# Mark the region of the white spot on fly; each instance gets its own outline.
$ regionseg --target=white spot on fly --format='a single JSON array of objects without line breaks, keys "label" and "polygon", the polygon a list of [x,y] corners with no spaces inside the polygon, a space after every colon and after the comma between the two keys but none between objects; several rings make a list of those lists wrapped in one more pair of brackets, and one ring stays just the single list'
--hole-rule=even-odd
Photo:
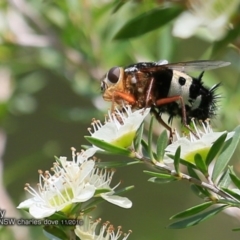
[{"label": "white spot on fly", "polygon": [[194,99],[191,107],[192,110],[197,109],[200,105],[202,100],[202,96],[198,96],[195,100]]},{"label": "white spot on fly", "polygon": [[143,88],[138,88],[138,92],[141,93],[143,92]]},{"label": "white spot on fly", "polygon": [[156,62],[156,65],[163,65],[168,64],[168,61],[166,60],[158,60],[160,61]]},{"label": "white spot on fly", "polygon": [[134,75],[131,79],[131,83],[134,84],[138,83],[137,82],[137,80],[135,76]]},{"label": "white spot on fly", "polygon": [[[173,74],[170,87],[168,94],[168,97],[175,96],[182,96],[184,103],[184,104],[189,105],[189,101],[188,103],[189,97],[189,90],[192,83],[192,78],[188,75],[184,73],[179,71],[173,70]],[[182,77],[186,79],[186,81],[184,85],[179,84],[179,77]],[[180,102],[178,102],[178,103],[180,107]]]},{"label": "white spot on fly", "polygon": [[125,72],[134,72],[138,71],[138,68],[134,66],[132,67],[127,68],[126,67]]}]

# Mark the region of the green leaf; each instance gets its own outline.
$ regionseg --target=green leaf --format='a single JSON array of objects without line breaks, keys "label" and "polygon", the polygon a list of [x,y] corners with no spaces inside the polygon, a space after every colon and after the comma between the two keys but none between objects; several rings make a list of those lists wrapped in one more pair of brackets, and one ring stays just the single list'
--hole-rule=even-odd
[{"label": "green leaf", "polygon": [[205,212],[180,221],[175,222],[172,224],[168,226],[168,228],[173,229],[178,229],[190,227],[198,224],[216,215],[220,212],[224,210],[224,209],[228,207],[225,205],[221,205],[223,206],[220,206]]},{"label": "green leaf", "polygon": [[119,1],[115,1],[114,5],[115,3],[115,6],[113,8],[112,13],[116,13],[126,2],[127,4],[127,0],[121,0]]},{"label": "green leaf", "polygon": [[179,169],[180,157],[181,151],[181,147],[179,146],[176,151],[175,153],[174,162],[174,166],[177,174],[179,175],[180,171]]},{"label": "green leaf", "polygon": [[232,229],[232,231],[240,231],[240,228],[234,228],[236,229]]},{"label": "green leaf", "polygon": [[143,122],[137,131],[136,136],[133,141],[134,149],[137,153],[140,147],[143,133],[144,128],[144,124]]},{"label": "green leaf", "polygon": [[240,194],[239,194],[234,191],[227,188],[221,188],[221,189],[232,196],[239,201],[240,201]]},{"label": "green leaf", "polygon": [[154,118],[152,115],[149,128],[148,139],[148,153],[152,161],[154,161],[153,151],[152,150],[152,146],[153,130],[153,124]]},{"label": "green leaf", "polygon": [[195,164],[194,164],[183,159],[180,159],[180,163],[183,165],[192,169],[197,169]]},{"label": "green leaf", "polygon": [[203,203],[199,205],[193,207],[185,210],[177,214],[173,215],[170,219],[183,218],[185,218],[196,214],[204,210],[210,206],[214,204],[211,202],[206,202],[204,203]]},{"label": "green leaf", "polygon": [[142,148],[142,152],[145,157],[149,157],[148,149],[148,145],[146,141],[142,139],[141,142]]},{"label": "green leaf", "polygon": [[169,174],[159,173],[149,171],[145,170],[143,172],[149,175],[154,177],[166,179],[171,178],[175,178]]},{"label": "green leaf", "polygon": [[219,200],[218,198],[218,203],[228,205],[232,207],[235,207],[240,208],[240,202],[238,202],[235,200],[228,199],[224,199],[220,198]]},{"label": "green leaf", "polygon": [[209,173],[208,172],[207,166],[202,158],[202,157],[201,155],[197,153],[194,157],[194,160],[197,167],[205,176]]},{"label": "green leaf", "polygon": [[85,139],[94,145],[110,153],[114,154],[118,154],[128,156],[132,155],[131,154],[131,152],[129,150],[119,147],[116,146],[102,140],[89,136],[85,136]]},{"label": "green leaf", "polygon": [[233,169],[233,167],[229,167],[229,171],[230,171],[229,175],[232,181],[239,190],[240,188],[240,180],[236,175]]},{"label": "green leaf", "polygon": [[194,169],[190,166],[187,166],[188,172],[189,175],[194,178],[200,181],[201,181],[198,175]]},{"label": "green leaf", "polygon": [[[85,215],[91,212],[97,208],[97,206],[90,206],[92,207],[85,208],[80,211],[84,213],[84,215]],[[75,212],[76,214],[76,211]],[[74,212],[73,211],[73,213],[74,213]]]},{"label": "green leaf", "polygon": [[231,139],[227,140],[214,166],[212,177],[213,181],[215,182],[219,175],[222,174],[222,173],[224,169],[228,164],[238,144],[240,135],[240,126],[234,129],[235,133],[233,137]]},{"label": "green leaf", "polygon": [[171,182],[176,181],[176,179],[172,177],[173,178],[161,178],[153,177],[147,180],[150,182],[151,182],[159,184],[163,184]]},{"label": "green leaf", "polygon": [[128,22],[115,34],[114,39],[126,39],[139,36],[156,29],[161,27],[168,23],[179,15],[183,10],[181,7],[177,6],[172,6],[168,8],[159,8],[151,10],[140,15],[134,18]]},{"label": "green leaf", "polygon": [[114,195],[121,195],[133,189],[134,188],[133,184],[132,186],[125,187],[117,190],[115,190]]},{"label": "green leaf", "polygon": [[206,158],[206,165],[209,166],[210,164],[214,159],[217,155],[221,149],[227,136],[227,133],[225,133],[219,137],[213,144]]},{"label": "green leaf", "polygon": [[204,188],[194,184],[191,185],[191,189],[195,194],[195,195],[201,198],[201,199],[205,199],[206,197],[210,197],[211,195],[211,193],[209,192]]},{"label": "green leaf", "polygon": [[119,161],[115,161],[115,160],[111,162],[96,162],[96,167],[101,168],[112,168],[125,167],[130,165],[142,163],[142,161],[125,161],[123,160]]},{"label": "green leaf", "polygon": [[110,192],[111,190],[108,188],[99,188],[101,189],[96,189],[95,193],[93,194],[96,196],[102,193]]},{"label": "green leaf", "polygon": [[[206,198],[206,196],[209,197],[211,196],[211,193],[206,189],[200,186],[193,184],[191,185],[191,189],[198,197],[202,198]],[[187,167],[189,175],[193,178],[197,179],[197,180],[201,181],[200,177],[198,175],[195,171],[191,166],[189,166]]]},{"label": "green leaf", "polygon": [[229,169],[228,169],[225,171],[224,172],[218,182],[217,186],[221,187],[228,188],[231,183],[232,183],[231,179],[229,175]]},{"label": "green leaf", "polygon": [[160,135],[157,140],[156,155],[156,160],[159,161],[163,161],[164,156],[166,147],[168,143],[168,137],[167,132],[165,129]]}]

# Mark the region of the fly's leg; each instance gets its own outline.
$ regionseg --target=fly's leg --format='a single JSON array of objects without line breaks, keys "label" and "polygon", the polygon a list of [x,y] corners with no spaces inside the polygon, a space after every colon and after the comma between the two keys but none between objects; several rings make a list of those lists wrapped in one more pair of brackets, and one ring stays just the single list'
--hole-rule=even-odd
[{"label": "fly's leg", "polygon": [[151,111],[154,115],[158,122],[163,126],[169,131],[169,144],[171,144],[173,140],[173,130],[169,125],[165,123],[157,111],[153,106],[151,110]]},{"label": "fly's leg", "polygon": [[146,93],[145,100],[146,104],[145,102],[145,109],[146,107],[151,105],[150,101],[152,101],[152,97],[151,95],[154,82],[155,78],[154,80],[154,76],[153,78],[152,76],[148,86]]},{"label": "fly's leg", "polygon": [[180,101],[182,112],[182,118],[183,124],[197,139],[198,137],[194,131],[193,133],[193,131],[187,123],[186,110],[182,96],[173,96],[171,97],[165,98],[157,100],[155,104],[157,105],[155,106],[159,106],[168,104],[173,102]]},{"label": "fly's leg", "polygon": [[119,99],[128,102],[128,104],[133,105],[135,105],[137,101],[136,100],[134,96],[130,94],[123,93],[118,91],[114,91],[114,93],[112,95],[112,103],[111,112],[114,112],[114,105],[117,101],[118,102]]}]

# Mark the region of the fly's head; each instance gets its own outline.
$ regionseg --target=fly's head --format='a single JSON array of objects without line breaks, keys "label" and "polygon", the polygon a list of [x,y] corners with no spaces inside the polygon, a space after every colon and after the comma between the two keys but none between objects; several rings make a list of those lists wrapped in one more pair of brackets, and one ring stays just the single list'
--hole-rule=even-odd
[{"label": "fly's head", "polygon": [[114,93],[116,91],[120,92],[124,92],[124,69],[121,67],[116,67],[118,66],[111,68],[106,74],[102,80],[101,83],[101,90],[103,94],[103,98],[107,101],[111,101]]}]

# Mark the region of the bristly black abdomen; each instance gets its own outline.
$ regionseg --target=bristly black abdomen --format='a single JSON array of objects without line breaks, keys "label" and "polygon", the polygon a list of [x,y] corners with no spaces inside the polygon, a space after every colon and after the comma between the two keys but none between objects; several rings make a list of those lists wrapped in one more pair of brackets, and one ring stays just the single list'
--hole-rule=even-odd
[{"label": "bristly black abdomen", "polygon": [[[187,114],[187,120],[188,124],[190,122],[192,118],[194,118],[198,120],[205,120],[211,118],[215,115],[216,115],[217,105],[218,100],[220,97],[220,95],[215,93],[217,92],[216,91],[220,85],[220,83],[219,83],[215,85],[210,89],[207,88],[203,86],[203,81],[202,83],[201,78],[203,74],[202,73],[198,79],[193,78],[193,82],[198,81],[200,84],[199,93],[198,93],[201,98],[201,100],[199,106],[196,108],[190,108],[188,113]],[[191,93],[191,88],[190,91]]]},{"label": "bristly black abdomen", "polygon": [[[188,101],[184,102],[185,106],[186,114],[186,121],[188,125],[193,117],[198,120],[206,121],[205,120],[213,117],[216,113],[218,99],[221,97],[215,93],[220,84],[216,84],[210,89],[206,88],[203,84],[202,79],[203,74],[202,72],[198,78],[191,78],[192,80],[189,88],[187,94],[185,91],[185,97],[188,96]],[[171,123],[174,117],[180,117],[183,121],[182,106],[176,102],[171,103],[157,107],[159,114],[166,113],[169,115],[168,123]],[[172,87],[171,83],[172,84],[176,84],[178,83],[169,81],[169,76],[167,81],[155,81],[159,83],[158,84],[169,85],[165,88]],[[162,98],[167,96],[158,96]],[[158,91],[158,94],[163,91]]]}]

